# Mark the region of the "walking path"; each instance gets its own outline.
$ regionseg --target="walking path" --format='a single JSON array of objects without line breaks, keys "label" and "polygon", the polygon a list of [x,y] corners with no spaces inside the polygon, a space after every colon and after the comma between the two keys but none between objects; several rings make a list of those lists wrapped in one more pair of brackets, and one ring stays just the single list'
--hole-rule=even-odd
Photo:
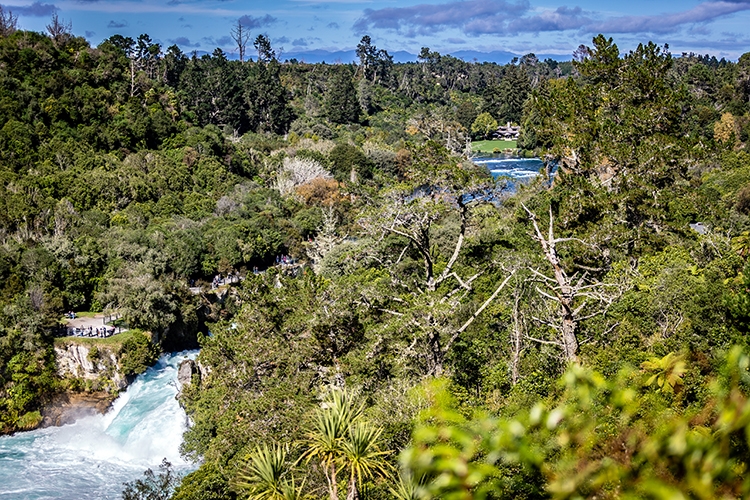
[{"label": "walking path", "polygon": [[65,326],[68,336],[99,337],[108,337],[116,333],[120,333],[127,330],[120,327],[115,327],[104,322],[108,319],[113,320],[112,316],[101,313],[97,313],[93,317],[89,316],[83,317],[75,317],[75,319],[67,319]]},{"label": "walking path", "polygon": [[[245,280],[246,276],[236,273],[225,277],[221,275],[215,276],[211,283],[211,290],[216,290],[224,286],[235,283],[238,283]],[[274,267],[284,269],[296,269],[300,268],[300,263],[294,259],[288,258],[285,261],[279,260],[275,266],[273,265],[268,268],[261,270],[256,267],[252,270],[247,272],[257,275],[265,273],[270,267]],[[197,295],[203,293],[203,287],[199,286],[190,286],[189,289],[192,294]]]}]

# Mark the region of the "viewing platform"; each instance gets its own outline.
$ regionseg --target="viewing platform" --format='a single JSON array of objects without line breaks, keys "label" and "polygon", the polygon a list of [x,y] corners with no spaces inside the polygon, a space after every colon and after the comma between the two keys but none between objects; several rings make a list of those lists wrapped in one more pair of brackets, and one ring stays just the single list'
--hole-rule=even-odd
[{"label": "viewing platform", "polygon": [[88,313],[67,313],[65,319],[64,332],[62,336],[105,338],[127,331],[127,329],[113,324],[116,320],[120,319],[120,314]]}]

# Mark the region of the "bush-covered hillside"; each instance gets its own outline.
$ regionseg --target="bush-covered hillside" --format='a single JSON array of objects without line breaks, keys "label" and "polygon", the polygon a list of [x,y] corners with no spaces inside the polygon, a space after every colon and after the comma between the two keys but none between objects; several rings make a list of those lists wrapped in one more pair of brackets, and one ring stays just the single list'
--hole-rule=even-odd
[{"label": "bush-covered hillside", "polygon": [[[255,61],[231,61],[219,50],[198,59],[140,38],[111,37],[96,48],[66,32],[47,35],[10,28],[0,34],[0,203],[0,420],[5,433],[25,426],[48,397],[59,389],[51,339],[64,310],[119,310],[131,326],[163,334],[165,349],[199,341],[201,374],[180,396],[192,422],[182,447],[185,454],[203,462],[171,495],[176,499],[235,498],[604,498],[731,498],[747,495],[747,392],[750,256],[750,54],[734,62],[690,54],[677,57],[650,42],[622,55],[612,40],[600,35],[569,64],[538,60],[532,53],[506,66],[464,62],[423,48],[417,63],[397,64],[363,37],[359,65],[315,65],[279,60],[265,37],[257,37]],[[547,167],[535,181],[519,186],[494,177],[466,157],[472,140],[485,138],[488,118],[522,125],[519,147],[542,158]],[[189,291],[189,284],[208,285],[216,274],[238,271],[246,278],[217,303]],[[289,256],[294,265],[275,266],[279,256]]]}]

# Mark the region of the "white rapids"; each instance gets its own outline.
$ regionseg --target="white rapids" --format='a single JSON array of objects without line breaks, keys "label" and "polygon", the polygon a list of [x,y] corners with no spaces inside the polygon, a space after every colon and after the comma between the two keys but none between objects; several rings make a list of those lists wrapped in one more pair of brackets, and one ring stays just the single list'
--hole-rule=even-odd
[{"label": "white rapids", "polygon": [[508,177],[518,181],[528,181],[538,176],[544,165],[540,159],[536,158],[517,158],[495,157],[478,157],[471,160],[476,164],[485,166],[495,178],[502,176]]},{"label": "white rapids", "polygon": [[155,365],[139,376],[115,402],[107,414],[84,417],[69,425],[54,427],[0,437],[0,500],[81,499],[120,499],[124,482],[142,478],[145,470],[150,468],[156,472],[161,461],[165,458],[172,463],[177,471],[184,473],[195,468],[180,457],[179,447],[188,424],[187,417],[175,398],[178,391],[176,378],[179,363],[187,357],[194,359],[198,351],[164,354]]}]

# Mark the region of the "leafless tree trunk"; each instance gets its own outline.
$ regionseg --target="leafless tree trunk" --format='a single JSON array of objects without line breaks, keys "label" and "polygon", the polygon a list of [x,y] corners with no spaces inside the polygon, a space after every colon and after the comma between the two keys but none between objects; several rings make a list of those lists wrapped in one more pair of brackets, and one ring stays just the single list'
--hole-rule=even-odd
[{"label": "leafless tree trunk", "polygon": [[531,271],[543,280],[542,281],[551,294],[538,290],[542,295],[559,303],[561,320],[558,330],[560,334],[565,360],[577,362],[578,342],[576,335],[577,324],[576,315],[578,311],[574,310],[575,289],[570,278],[562,267],[557,252],[556,245],[561,242],[572,240],[568,238],[562,239],[554,237],[552,210],[550,206],[548,236],[544,236],[539,227],[536,214],[523,205],[533,225],[535,233],[534,238],[539,242],[545,258],[552,268],[553,279],[535,270]]},{"label": "leafless tree trunk", "polygon": [[250,38],[250,32],[243,26],[241,21],[238,18],[236,25],[232,29],[230,34],[232,38],[235,42],[237,44],[240,62],[243,62],[246,50],[247,44]]},{"label": "leafless tree trunk", "polygon": [[4,10],[2,5],[0,5],[0,36],[8,36],[14,33],[17,28],[17,24],[18,16],[13,14],[9,9],[7,12]]},{"label": "leafless tree trunk", "polygon": [[72,23],[70,21],[66,23],[60,19],[56,12],[52,17],[50,24],[46,25],[46,28],[56,47],[59,47],[64,44],[67,40],[71,38]]},{"label": "leafless tree trunk", "polygon": [[430,233],[432,225],[435,221],[442,217],[438,210],[425,209],[421,211],[417,211],[399,206],[395,206],[392,212],[388,214],[377,224],[378,228],[365,227],[369,230],[379,230],[392,233],[407,238],[422,257],[424,268],[424,290],[432,292],[447,279],[451,277],[455,278],[463,286],[463,282],[453,270],[463,245],[467,228],[468,206],[460,197],[455,201],[459,209],[460,228],[452,254],[445,268],[439,276],[435,276],[434,267],[434,261],[432,253],[432,242]]},{"label": "leafless tree trunk", "polygon": [[[498,296],[516,272],[514,269],[501,283],[494,292],[469,318],[459,329],[453,331],[444,318],[438,318],[432,314],[427,314],[426,319],[421,326],[427,333],[427,338],[429,349],[429,374],[440,377],[443,373],[445,358],[453,344],[460,336]],[[478,275],[475,275],[446,296],[443,300],[449,299],[462,288],[466,289]],[[461,301],[455,300],[452,305],[456,309]],[[451,313],[456,311],[452,308]]]},{"label": "leafless tree trunk", "polygon": [[329,485],[329,492],[330,500],[338,500],[338,488],[336,474],[336,465],[333,461],[330,464],[330,473],[326,475]]},{"label": "leafless tree trunk", "polygon": [[517,285],[514,291],[513,298],[514,298],[512,316],[513,324],[511,328],[511,358],[510,362],[511,382],[514,386],[518,383],[519,377],[519,368],[521,355],[523,348],[523,326],[520,311],[520,303],[522,295],[522,288]]},{"label": "leafless tree trunk", "polygon": [[349,482],[348,490],[346,500],[359,500],[360,498],[356,482],[354,475],[351,475]]},{"label": "leafless tree trunk", "polygon": [[[584,242],[576,238],[555,238],[554,233],[554,221],[551,206],[549,212],[549,225],[546,237],[541,231],[536,214],[522,204],[531,221],[534,229],[534,238],[540,245],[545,259],[550,265],[552,277],[535,269],[530,269],[540,286],[536,286],[536,291],[545,298],[557,304],[557,318],[552,319],[535,317],[534,319],[558,332],[559,340],[545,343],[555,344],[562,348],[565,359],[570,362],[578,362],[579,341],[577,335],[579,325],[582,321],[604,313],[621,290],[619,286],[592,280],[587,271],[568,275],[562,266],[557,251],[557,244],[572,241]],[[612,294],[607,291],[607,287],[612,287]],[[592,310],[590,305],[597,305]]]},{"label": "leafless tree trunk", "polygon": [[131,56],[130,61],[130,97],[133,97],[135,94],[135,76],[136,72],[135,67],[135,61]]}]

